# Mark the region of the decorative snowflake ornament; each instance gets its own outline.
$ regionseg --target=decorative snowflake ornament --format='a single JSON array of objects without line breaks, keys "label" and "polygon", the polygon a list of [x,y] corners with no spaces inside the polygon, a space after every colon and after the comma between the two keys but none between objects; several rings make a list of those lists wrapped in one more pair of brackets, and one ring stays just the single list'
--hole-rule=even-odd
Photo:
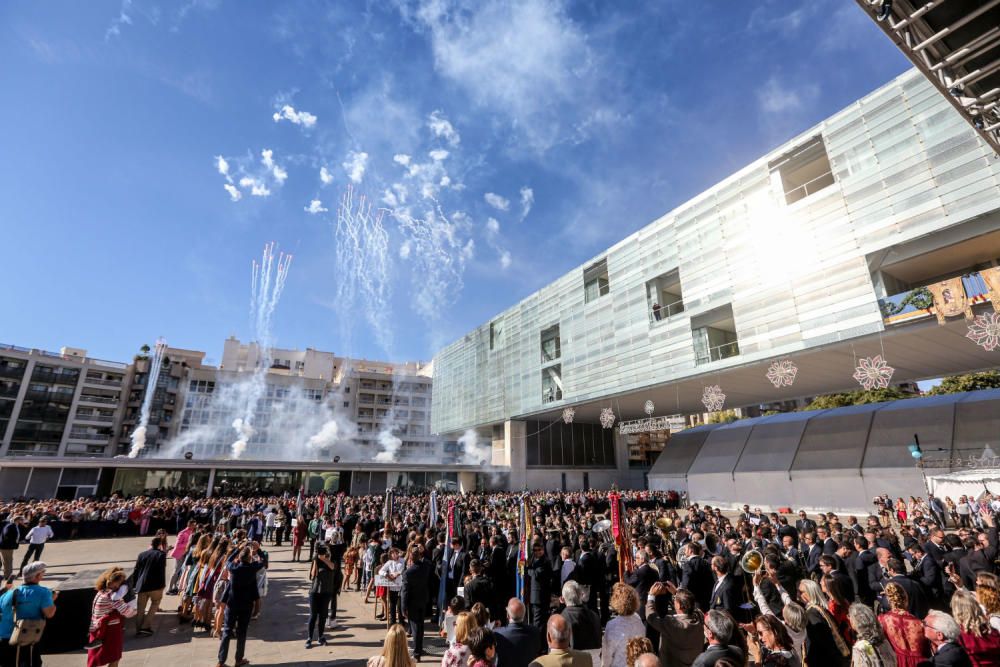
[{"label": "decorative snowflake ornament", "polygon": [[651,416],[655,410],[655,406],[652,400],[646,400],[644,406],[644,410],[647,415]]},{"label": "decorative snowflake ornament", "polygon": [[719,385],[713,385],[704,388],[703,393],[702,402],[708,411],[713,412],[721,410],[725,402],[726,396],[722,391]]},{"label": "decorative snowflake ornament", "polygon": [[792,386],[797,374],[797,367],[789,360],[780,360],[772,363],[769,367],[766,377],[776,388],[783,386]]},{"label": "decorative snowflake ornament", "polygon": [[1000,315],[996,311],[984,313],[975,317],[974,321],[968,328],[967,338],[971,340],[988,351],[994,351],[1000,344]]},{"label": "decorative snowflake ornament", "polygon": [[894,368],[888,365],[881,355],[875,355],[877,356],[861,359],[852,377],[866,390],[871,390],[877,388],[887,388],[894,372]]},{"label": "decorative snowflake ornament", "polygon": [[574,420],[575,414],[575,409],[572,407],[566,407],[562,413],[562,418],[565,424],[572,424]]},{"label": "decorative snowflake ornament", "polygon": [[613,427],[616,418],[614,413],[611,408],[605,408],[601,410],[600,419],[600,423],[604,429],[609,429]]}]

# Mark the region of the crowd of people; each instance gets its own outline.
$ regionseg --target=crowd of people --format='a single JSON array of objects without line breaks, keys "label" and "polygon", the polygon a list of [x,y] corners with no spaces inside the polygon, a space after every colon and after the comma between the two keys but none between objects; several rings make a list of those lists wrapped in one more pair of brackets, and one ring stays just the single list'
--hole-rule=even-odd
[{"label": "crowd of people", "polygon": [[1000,500],[990,495],[958,500],[876,498],[870,516],[768,513],[745,506],[737,513],[689,503],[676,493],[624,491],[619,537],[606,524],[612,514],[607,491],[572,492],[440,494],[435,519],[428,494],[386,496],[275,496],[10,503],[1,507],[0,553],[13,570],[13,550],[34,531],[38,543],[22,561],[23,582],[0,597],[0,664],[41,664],[30,643],[10,654],[13,620],[43,619],[55,612],[55,600],[41,593],[45,564],[37,560],[47,539],[78,510],[77,535],[91,528],[86,522],[113,521],[121,534],[152,534],[149,549],[140,554],[131,572],[115,567],[100,575],[92,612],[88,667],[118,663],[126,624],[134,617],[136,636],[149,636],[164,595],[177,595],[179,620],[220,638],[218,665],[226,665],[231,641],[236,640],[235,665],[245,665],[247,632],[267,593],[268,547],[289,542],[291,560],[308,560],[309,602],[306,648],[328,643],[324,631],[335,626],[339,595],[349,591],[373,603],[373,612],[388,628],[383,651],[369,662],[370,667],[407,667],[425,657],[427,622],[446,644],[441,667],[744,667],[915,667],[919,664],[955,667],[1000,666],[1000,606],[997,522]]}]

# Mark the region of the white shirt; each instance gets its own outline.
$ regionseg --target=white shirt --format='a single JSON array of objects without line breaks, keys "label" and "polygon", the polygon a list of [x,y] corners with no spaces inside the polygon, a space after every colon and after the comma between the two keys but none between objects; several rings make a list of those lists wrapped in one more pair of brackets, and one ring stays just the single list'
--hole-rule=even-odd
[{"label": "white shirt", "polygon": [[55,535],[49,526],[44,526],[38,525],[29,530],[27,536],[27,540],[32,544],[44,544],[50,539]]},{"label": "white shirt", "polygon": [[405,568],[403,562],[396,560],[389,560],[379,569],[379,575],[383,576],[396,575],[401,575]]}]

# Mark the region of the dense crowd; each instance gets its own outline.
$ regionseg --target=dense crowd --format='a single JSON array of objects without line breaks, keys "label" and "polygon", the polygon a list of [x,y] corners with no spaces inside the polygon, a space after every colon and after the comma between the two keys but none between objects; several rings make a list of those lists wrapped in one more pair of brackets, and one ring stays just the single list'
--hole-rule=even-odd
[{"label": "dense crowd", "polygon": [[[919,664],[988,667],[1000,665],[1000,607],[997,522],[1000,498],[908,499],[876,498],[870,516],[766,513],[746,506],[736,513],[690,503],[674,492],[624,491],[618,545],[606,520],[612,516],[608,492],[438,494],[436,520],[427,493],[394,496],[273,496],[16,502],[1,506],[0,554],[10,577],[19,543],[30,542],[21,566],[25,583],[0,596],[0,665],[41,664],[30,643],[12,647],[15,621],[41,620],[55,612],[55,599],[41,583],[46,567],[37,558],[52,535],[86,535],[102,524],[106,534],[151,534],[150,548],[140,554],[132,572],[112,567],[97,580],[87,665],[118,665],[126,620],[135,616],[136,636],[149,636],[164,595],[177,596],[179,620],[220,638],[218,665],[226,665],[231,641],[236,640],[235,665],[246,665],[246,635],[267,594],[268,547],[291,544],[290,559],[309,561],[309,609],[306,648],[326,643],[325,628],[335,627],[339,594],[349,591],[373,603],[373,613],[389,627],[383,652],[371,659],[369,667],[407,667],[425,655],[425,624],[429,621],[447,644],[441,667],[741,667],[750,664],[772,667],[915,667]],[[455,509],[450,533],[444,528],[449,506]],[[529,539],[519,534],[522,505]]]}]

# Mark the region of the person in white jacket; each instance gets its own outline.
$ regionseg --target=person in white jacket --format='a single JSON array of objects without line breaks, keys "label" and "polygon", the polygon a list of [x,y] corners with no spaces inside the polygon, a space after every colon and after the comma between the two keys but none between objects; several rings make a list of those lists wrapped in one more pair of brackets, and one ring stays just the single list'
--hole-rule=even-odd
[{"label": "person in white jacket", "polygon": [[48,518],[43,516],[39,519],[39,523],[28,531],[26,538],[29,545],[24,557],[21,563],[18,576],[28,563],[32,555],[34,555],[34,561],[39,561],[46,542],[54,536],[53,530],[48,524]]}]

